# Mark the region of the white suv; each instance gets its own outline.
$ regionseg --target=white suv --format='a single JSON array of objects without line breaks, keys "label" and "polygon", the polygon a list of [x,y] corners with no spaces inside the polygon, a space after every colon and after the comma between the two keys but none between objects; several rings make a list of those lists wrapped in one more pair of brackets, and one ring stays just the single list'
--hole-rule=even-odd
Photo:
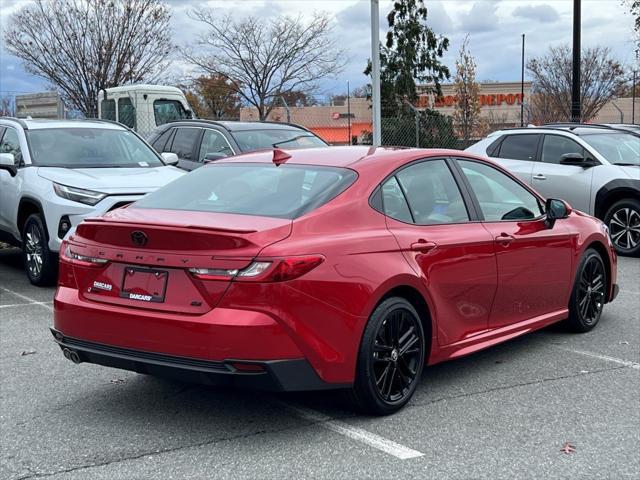
[{"label": "white suv", "polygon": [[576,124],[560,124],[540,127],[512,129],[495,132],[466,150],[471,152],[489,157],[506,168],[547,198],[562,198],[575,208],[601,219],[609,228],[611,239],[618,253],[623,255],[640,256],[640,134],[600,125]]},{"label": "white suv", "polygon": [[0,117],[0,240],[22,247],[25,268],[30,281],[37,286],[53,282],[57,272],[57,253],[62,241],[81,220],[89,216],[97,216],[136,200],[184,174],[182,170],[167,164],[177,162],[175,155],[168,155],[163,159],[143,140],[134,132],[117,123],[92,120],[25,120]]}]

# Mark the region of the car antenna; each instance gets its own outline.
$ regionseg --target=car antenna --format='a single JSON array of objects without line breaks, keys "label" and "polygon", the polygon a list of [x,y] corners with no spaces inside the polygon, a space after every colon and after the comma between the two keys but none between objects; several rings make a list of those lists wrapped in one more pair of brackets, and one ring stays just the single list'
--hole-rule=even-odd
[{"label": "car antenna", "polygon": [[291,158],[291,155],[286,152],[285,151],[278,148],[274,148],[273,151],[273,160],[272,158],[273,163],[277,166],[279,166],[284,163],[289,159]]}]

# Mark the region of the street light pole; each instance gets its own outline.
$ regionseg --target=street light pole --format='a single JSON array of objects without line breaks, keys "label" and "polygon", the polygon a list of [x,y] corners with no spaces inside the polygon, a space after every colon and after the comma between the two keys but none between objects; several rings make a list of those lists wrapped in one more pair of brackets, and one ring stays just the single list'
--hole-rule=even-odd
[{"label": "street light pole", "polygon": [[521,95],[520,99],[521,103],[520,108],[520,126],[523,127],[524,125],[524,82],[525,60],[525,34],[522,34],[522,47],[521,70]]},{"label": "street light pole", "polygon": [[350,98],[350,84],[348,80],[347,83],[347,106],[348,128],[348,145],[352,145],[352,140],[351,123],[351,119]]},{"label": "street light pole", "polygon": [[581,78],[580,80],[581,66],[581,0],[574,0],[573,15],[573,62],[571,106],[571,121],[579,123],[581,120],[581,107],[580,88]]},{"label": "street light pole", "polygon": [[371,0],[371,45],[372,67],[371,77],[372,83],[373,125],[372,127],[373,141],[373,146],[381,146],[381,118],[380,77],[380,61],[379,38],[379,0]]}]

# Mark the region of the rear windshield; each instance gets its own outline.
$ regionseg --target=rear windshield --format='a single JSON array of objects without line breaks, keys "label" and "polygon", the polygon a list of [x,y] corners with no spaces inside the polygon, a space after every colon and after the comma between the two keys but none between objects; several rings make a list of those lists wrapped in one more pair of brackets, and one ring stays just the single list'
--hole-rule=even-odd
[{"label": "rear windshield", "polygon": [[91,128],[53,128],[49,129],[36,129],[27,131],[33,163],[39,166],[78,168],[134,167],[138,168],[155,167],[164,165],[152,149],[133,133],[123,129]]},{"label": "rear windshield", "polygon": [[262,130],[254,130],[232,131],[231,133],[241,150],[245,152],[271,148],[279,146],[288,149],[293,149],[319,147],[324,147],[328,145],[325,142],[311,132],[295,129],[266,129]]},{"label": "rear windshield", "polygon": [[298,165],[280,165],[252,163],[232,164],[217,163],[206,166],[176,180],[133,204],[131,208],[165,209],[253,215],[280,218],[294,219],[324,204],[348,188],[357,179],[357,174],[350,169],[330,167]]}]

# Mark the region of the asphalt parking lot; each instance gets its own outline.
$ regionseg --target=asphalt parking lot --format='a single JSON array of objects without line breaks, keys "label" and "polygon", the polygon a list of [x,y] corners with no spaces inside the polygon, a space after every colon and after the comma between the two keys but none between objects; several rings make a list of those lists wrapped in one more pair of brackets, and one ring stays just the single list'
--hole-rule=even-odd
[{"label": "asphalt parking lot", "polygon": [[[472,356],[427,369],[412,403],[396,415],[380,418],[358,416],[344,405],[342,394],[334,392],[282,395],[209,388],[85,364],[75,365],[65,359],[51,337],[53,288],[31,287],[22,271],[17,250],[0,250],[0,479],[10,479],[305,478],[639,478],[640,467],[640,259],[619,259],[620,296],[613,304],[607,305],[599,326],[589,334],[575,335],[553,326]],[[572,454],[560,451],[566,441],[576,448]]]}]

